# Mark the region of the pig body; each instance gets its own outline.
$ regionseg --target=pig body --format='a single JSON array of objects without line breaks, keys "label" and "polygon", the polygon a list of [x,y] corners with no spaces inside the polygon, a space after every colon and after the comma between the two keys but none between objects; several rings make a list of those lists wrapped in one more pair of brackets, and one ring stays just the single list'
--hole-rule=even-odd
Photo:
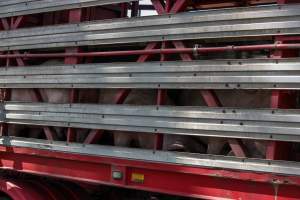
[{"label": "pig body", "polygon": [[[113,132],[114,140],[114,144],[117,146],[121,146],[128,147],[134,145],[139,147],[144,148],[150,149],[154,147],[154,135],[146,133],[136,133],[124,131],[115,131]],[[132,90],[124,102],[124,104],[139,105],[155,105],[156,103],[156,92],[151,90]],[[99,103],[102,104],[114,104],[114,103],[118,90],[110,89],[112,90],[101,90],[100,94]]]},{"label": "pig body", "polygon": [[[53,89],[39,89],[38,91],[43,101],[51,103],[56,103],[60,102],[64,103],[68,101],[67,100],[68,95],[67,90]],[[42,133],[42,129],[31,126],[20,125],[10,124],[8,130],[8,134],[14,136],[24,136],[38,138]],[[33,89],[12,89],[11,92],[11,96],[10,100],[12,101],[29,102],[38,102],[38,100],[35,95],[37,95],[36,94]],[[58,60],[50,60],[46,62],[41,65],[54,65],[61,64],[62,62]],[[58,136],[60,134],[61,130],[62,129],[58,128],[57,129]],[[25,129],[26,133],[23,133]]]},{"label": "pig body", "polygon": [[[155,145],[155,135],[150,133],[138,133],[123,131],[114,131],[113,134],[114,138],[114,142],[116,146],[123,146],[127,147],[134,146],[141,147],[139,148],[153,149]],[[188,136],[184,136],[178,135],[179,136],[171,135],[164,135],[163,144],[163,149],[167,150],[186,151],[192,151],[197,152],[201,151],[202,145],[195,140]],[[135,105],[157,105],[157,90],[132,90],[126,99],[125,98],[124,104]],[[111,104],[115,102],[118,90],[101,90],[99,103],[104,104]],[[173,105],[173,102],[167,96],[165,104],[168,105]]]},{"label": "pig body", "polygon": [[[42,130],[36,127],[23,125],[9,124],[8,127],[8,135],[13,136],[38,138],[41,136]],[[11,96],[10,100],[12,101],[31,102],[36,102],[36,100],[32,99],[32,95],[34,95],[34,91],[30,89],[12,89],[11,92]]]},{"label": "pig body", "polygon": [[[41,93],[45,102],[52,103],[70,103],[70,99],[71,91],[70,89],[40,89]],[[82,89],[78,90],[77,88],[78,98],[76,102],[77,103],[97,103],[99,96],[99,91],[96,89]],[[75,141],[80,142],[84,141],[85,138],[89,132],[89,130],[85,129],[74,129],[75,135],[76,135],[75,140]],[[59,139],[61,140],[66,138],[66,129],[64,128],[56,127],[54,128],[57,134]],[[45,66],[49,66],[49,67],[57,65],[63,64],[63,62],[59,60],[50,60],[42,64]]]},{"label": "pig body", "polygon": [[[251,91],[243,90],[236,91],[238,90],[232,90],[230,91],[217,91],[216,93],[219,98],[221,102],[222,106],[226,107],[249,108],[266,108],[270,107],[271,91],[265,91],[255,90]],[[249,156],[252,157],[261,158],[265,158],[267,142],[266,141],[250,140],[242,140],[247,151]]]},{"label": "pig body", "polygon": [[[270,104],[270,100],[271,92],[267,91],[261,91],[255,90],[251,91],[237,90],[220,90],[215,92],[222,106],[226,107],[247,108],[267,108]],[[203,99],[199,90],[184,90],[180,95],[180,101],[182,105],[189,106],[205,106],[206,104]],[[262,141],[250,140],[242,140],[250,157],[264,158],[266,153],[266,142]],[[211,154],[221,154],[225,144],[227,143],[227,140],[222,138],[203,137],[196,138],[200,140],[207,145],[207,149],[206,153]]]},{"label": "pig body", "polygon": [[[226,107],[247,108],[268,108],[270,104],[271,91],[247,90],[217,90],[215,92],[222,106]],[[180,94],[179,101],[181,105],[190,106],[205,106],[207,105],[201,95],[200,90],[185,90]],[[268,56],[261,52],[228,52],[222,55],[216,54],[211,54],[201,59],[232,59],[265,58]],[[223,152],[224,146],[227,142],[227,140],[222,138],[204,137],[197,137],[198,140],[200,140],[207,145],[206,153],[211,154],[222,154]],[[264,158],[266,153],[266,142],[262,141],[248,140],[241,140],[245,144],[246,150],[249,154],[249,156],[253,157]],[[232,154],[232,152],[229,153]]]},{"label": "pig body", "polygon": [[[52,103],[69,103],[70,89],[51,89],[39,89],[38,92],[39,92],[43,102]],[[8,134],[14,136],[23,136],[32,137],[36,138],[41,137],[42,132],[42,128],[37,128],[32,126],[18,125],[10,124],[8,130]],[[35,93],[33,89],[11,89],[11,101],[32,102],[37,102],[37,99],[35,97]],[[78,97],[80,103],[96,103],[98,100],[98,90],[85,89],[87,90],[80,90]],[[54,129],[57,134],[59,140],[65,139],[66,133],[66,128],[54,127]],[[44,66],[49,66],[49,67],[58,65],[63,64],[63,60],[48,60],[41,65]],[[87,130],[82,130],[78,130],[78,135],[86,135]],[[25,129],[26,133],[23,133]]]}]

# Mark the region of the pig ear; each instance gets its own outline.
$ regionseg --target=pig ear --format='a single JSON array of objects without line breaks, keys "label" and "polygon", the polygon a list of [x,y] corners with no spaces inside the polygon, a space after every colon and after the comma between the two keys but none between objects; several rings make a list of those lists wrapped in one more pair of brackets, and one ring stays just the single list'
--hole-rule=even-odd
[{"label": "pig ear", "polygon": [[184,145],[179,143],[175,143],[170,145],[167,147],[167,148],[168,151],[172,151],[185,152],[186,150]]},{"label": "pig ear", "polygon": [[207,149],[207,144],[200,140],[196,137],[173,135],[165,135],[164,140],[164,150],[173,151],[183,152],[202,153],[206,153]]}]

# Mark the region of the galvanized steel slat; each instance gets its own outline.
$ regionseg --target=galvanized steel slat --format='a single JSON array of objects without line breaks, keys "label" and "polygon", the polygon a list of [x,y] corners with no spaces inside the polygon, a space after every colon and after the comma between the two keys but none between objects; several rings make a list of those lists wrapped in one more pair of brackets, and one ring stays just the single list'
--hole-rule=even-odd
[{"label": "galvanized steel slat", "polygon": [[299,14],[300,5],[290,5],[278,6],[268,6],[217,10],[209,12],[205,11],[200,11],[171,15],[143,17],[128,19],[108,20],[91,22],[76,24],[34,28],[0,32],[0,50],[44,48],[74,46],[112,44],[172,40],[197,39],[215,38],[238,37],[270,35],[287,35],[300,34],[300,12]]},{"label": "galvanized steel slat", "polygon": [[0,18],[10,17],[24,15],[40,13],[56,11],[72,9],[80,8],[97,6],[104,5],[121,3],[125,2],[129,2],[131,0],[58,0],[60,1],[56,0],[55,1],[51,0],[9,0],[11,1],[6,1],[0,2]]},{"label": "galvanized steel slat", "polygon": [[91,145],[86,145],[71,143],[65,144],[67,143],[56,141],[50,141],[25,138],[1,137],[0,140],[0,145],[11,147],[21,147],[52,151],[95,156],[120,158],[122,159],[139,160],[148,162],[165,163],[179,165],[183,165],[199,167],[217,168],[235,170],[252,171],[258,173],[271,173],[283,175],[291,175],[300,176],[300,163],[296,162],[282,161],[243,158],[219,156],[175,152],[157,151],[138,149],[111,146]]},{"label": "galvanized steel slat", "polygon": [[184,107],[164,106],[160,107],[152,106],[135,106],[113,105],[69,104],[26,103],[10,102],[6,102],[3,106],[3,121],[8,123],[42,125],[83,128],[132,131],[152,133],[157,133],[202,136],[242,138],[269,140],[294,141],[300,141],[300,110],[295,110],[248,109],[215,108],[195,107]]},{"label": "galvanized steel slat", "polygon": [[0,68],[0,87],[7,88],[175,88],[208,89],[230,89],[234,88],[245,89],[300,89],[300,59],[291,59],[275,60],[259,59],[248,60],[215,60],[183,62],[185,61],[167,62],[127,63],[108,63],[73,65],[38,66],[15,68],[17,67]]}]

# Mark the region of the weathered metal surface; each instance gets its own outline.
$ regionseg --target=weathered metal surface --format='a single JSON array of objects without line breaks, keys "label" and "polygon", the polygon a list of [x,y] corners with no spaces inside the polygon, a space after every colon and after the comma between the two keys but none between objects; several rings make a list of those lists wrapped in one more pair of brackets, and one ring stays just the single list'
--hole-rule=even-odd
[{"label": "weathered metal surface", "polygon": [[181,61],[171,62],[121,63],[108,63],[73,65],[63,65],[28,67],[17,68],[15,67],[0,68],[0,87],[5,88],[174,88],[207,89],[291,89],[300,89],[300,59],[267,60],[265,59],[251,60],[204,60],[188,62]]},{"label": "weathered metal surface", "polygon": [[2,121],[7,123],[40,125],[81,128],[115,130],[132,131],[152,133],[158,133],[200,136],[226,137],[288,141],[300,141],[300,131],[299,127],[300,117],[300,110],[254,109],[216,108],[197,107],[155,106],[138,106],[116,105],[76,104],[63,104],[31,103],[5,102],[2,109],[3,117]]},{"label": "weathered metal surface", "polygon": [[234,170],[253,171],[257,173],[271,173],[285,175],[291,175],[300,176],[300,163],[296,162],[280,161],[275,161],[259,159],[252,159],[222,156],[199,154],[185,153],[175,152],[157,151],[138,149],[120,147],[95,145],[85,145],[73,143],[68,143],[56,141],[48,141],[29,138],[24,138],[2,137],[0,140],[0,144],[7,147],[21,147],[60,152],[73,153],[83,155],[106,157],[111,157],[124,159],[145,161],[181,165],[186,165],[196,167],[203,167],[227,169]]},{"label": "weathered metal surface", "polygon": [[125,2],[129,2],[131,0],[58,0],[21,0],[10,0],[8,1],[1,1],[0,4],[0,18],[10,17],[17,16],[32,14],[48,12],[64,10],[81,8],[88,7],[99,6],[104,5],[121,3]]},{"label": "weathered metal surface", "polygon": [[275,5],[268,6],[244,8],[226,9],[207,11],[201,11],[170,15],[143,17],[128,19],[98,21],[67,25],[54,26],[37,28],[22,29],[13,31],[6,31],[0,32],[0,40],[1,38],[0,50],[32,49],[58,47],[111,44],[157,41],[179,40],[190,39],[224,38],[233,37],[246,37],[270,35],[291,35],[300,33],[300,12],[299,14],[300,5],[284,5],[280,6]]}]

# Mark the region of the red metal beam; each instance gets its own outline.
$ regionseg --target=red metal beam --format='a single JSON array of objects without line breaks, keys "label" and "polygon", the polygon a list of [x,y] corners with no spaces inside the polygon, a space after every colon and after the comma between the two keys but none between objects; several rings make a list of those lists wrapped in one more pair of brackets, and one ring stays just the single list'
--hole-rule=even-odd
[{"label": "red metal beam", "polygon": [[23,20],[23,16],[17,16],[19,17],[12,18],[12,22],[11,29],[18,29],[16,28],[20,27],[21,23],[25,20]]},{"label": "red metal beam", "polygon": [[[94,183],[98,183],[123,187],[164,193],[191,197],[195,197],[212,200],[232,199],[287,200],[298,200],[300,195],[300,177],[292,177],[241,171],[234,171],[218,169],[200,168],[185,166],[129,160],[114,158],[72,154],[25,148],[7,148],[2,146],[0,149],[0,169],[10,169],[16,171],[53,177],[58,177],[76,181],[82,181]],[[117,180],[113,179],[111,174],[114,169],[121,169],[125,174],[121,180]],[[132,177],[136,175],[141,175],[144,177],[143,181],[137,181]]]},{"label": "red metal beam", "polygon": [[165,13],[165,9],[160,0],[151,0],[152,4],[154,7],[157,13],[160,15]]},{"label": "red metal beam", "polygon": [[[186,53],[182,52],[181,54],[180,52],[180,56],[182,60],[189,61],[193,60],[193,58],[190,53]],[[172,41],[173,46],[174,44],[175,49],[184,49],[185,47],[185,46],[182,41]]]},{"label": "red metal beam", "polygon": [[8,19],[6,18],[2,18],[1,21],[2,25],[4,29],[5,30],[9,30],[10,28],[10,24],[9,26]]},{"label": "red metal beam", "polygon": [[[62,183],[52,182],[47,182],[42,180],[36,181],[38,180],[26,180],[22,179],[4,178],[0,178],[0,191],[12,198],[14,200],[61,200],[65,199],[80,200],[88,198],[88,196],[86,192],[77,186],[72,184],[68,185]],[[0,195],[5,199],[7,199],[2,196],[3,194]]]},{"label": "red metal beam", "polygon": [[172,13],[177,13],[181,11],[186,9],[187,5],[187,0],[176,0],[173,6],[169,12]]},{"label": "red metal beam", "polygon": [[[144,62],[150,58],[151,56],[151,54],[146,54],[144,55],[140,55],[138,59],[137,58],[137,62]],[[158,43],[154,42],[150,43],[148,43],[145,49],[146,50],[151,50],[155,49],[158,45]]]},{"label": "red metal beam", "polygon": [[[267,147],[266,153],[266,157],[267,159],[278,160],[289,160],[291,156],[290,154],[291,152],[291,147],[290,143],[286,142],[280,142],[270,141]],[[284,109],[290,108],[294,108],[296,105],[296,96],[295,92],[283,91],[279,91],[277,90],[272,92],[271,97],[270,107],[273,108],[286,108]],[[271,56],[273,58],[277,58],[296,57],[298,52],[297,51],[285,50],[275,50]],[[297,37],[293,36],[292,38],[280,36],[275,38],[275,42],[278,44],[282,44],[287,41],[298,39]],[[285,1],[281,1],[279,0],[278,4],[279,3],[285,3]]]},{"label": "red metal beam", "polygon": [[294,43],[292,44],[276,44],[254,45],[233,46],[217,47],[212,47],[190,48],[179,48],[173,49],[175,48],[163,49],[153,49],[135,50],[113,51],[91,52],[66,53],[34,53],[12,54],[7,55],[3,54],[0,55],[0,59],[15,58],[19,57],[24,58],[53,58],[76,57],[98,57],[119,56],[140,55],[144,55],[144,56],[148,55],[163,54],[191,54],[196,52],[200,54],[203,53],[214,53],[212,52],[219,53],[229,51],[245,51],[268,50],[291,50],[300,49],[300,43]]},{"label": "red metal beam", "polygon": [[246,149],[245,145],[244,144],[241,140],[242,139],[228,139],[228,141],[229,145],[232,150],[233,154],[238,157],[247,157],[245,149]]}]

